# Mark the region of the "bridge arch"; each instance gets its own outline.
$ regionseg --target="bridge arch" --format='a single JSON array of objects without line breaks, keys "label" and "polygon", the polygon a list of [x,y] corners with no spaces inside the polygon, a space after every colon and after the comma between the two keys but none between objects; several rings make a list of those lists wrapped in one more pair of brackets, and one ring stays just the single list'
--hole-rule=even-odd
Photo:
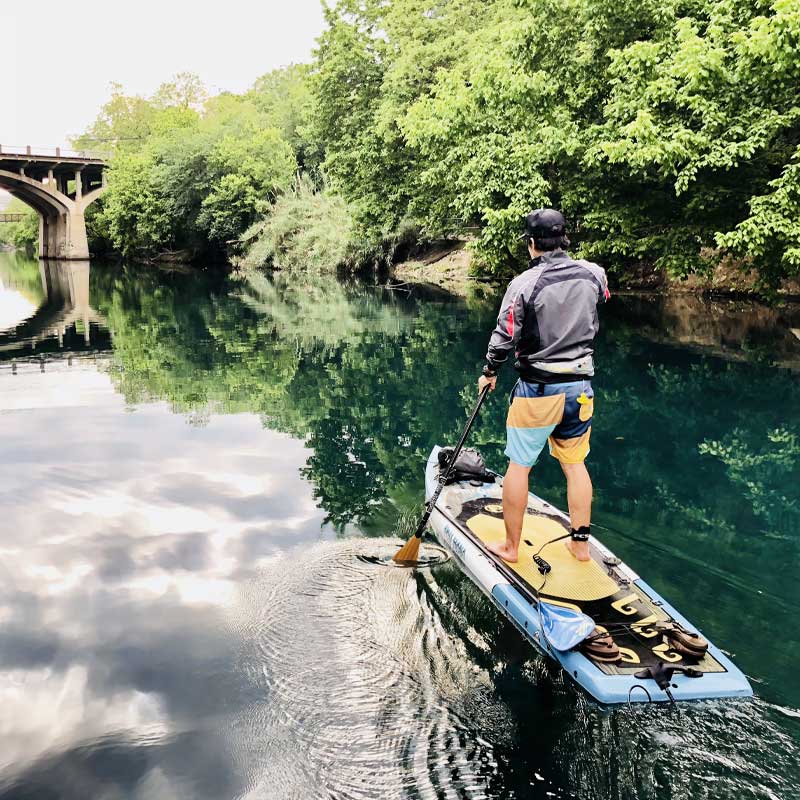
[{"label": "bridge arch", "polygon": [[5,189],[14,196],[34,208],[37,212],[52,215],[69,213],[74,210],[74,201],[61,193],[49,188],[44,184],[26,176],[0,169],[0,187]]}]

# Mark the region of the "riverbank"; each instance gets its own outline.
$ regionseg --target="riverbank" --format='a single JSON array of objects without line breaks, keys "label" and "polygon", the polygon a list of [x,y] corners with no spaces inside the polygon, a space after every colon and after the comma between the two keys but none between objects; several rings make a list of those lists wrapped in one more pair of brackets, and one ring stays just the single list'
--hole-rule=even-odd
[{"label": "riverbank", "polygon": [[[764,298],[757,288],[757,276],[755,272],[745,272],[731,262],[723,262],[707,275],[692,275],[684,280],[672,278],[663,271],[646,266],[623,277],[608,269],[612,291],[647,292],[669,295],[710,295],[734,298],[746,297],[756,300]],[[417,257],[393,265],[391,272],[394,279],[401,282],[433,284],[455,294],[466,296],[477,283],[502,284],[503,281],[472,276],[473,256],[467,239],[434,243]],[[778,293],[781,298],[788,300],[800,300],[800,280],[784,280]]]},{"label": "riverbank", "polygon": [[[754,280],[732,267],[721,267],[705,280],[694,277],[682,282],[655,275],[653,271],[633,276],[630,281],[612,283],[612,294],[625,300],[608,310],[654,344],[682,348],[700,355],[717,357],[730,362],[746,362],[755,359],[800,373],[800,286],[787,284],[778,303],[768,303],[755,290]],[[434,286],[451,295],[462,297],[501,292],[503,283],[470,277],[471,254],[466,242],[440,242],[418,258],[395,265],[392,277],[402,284]]]}]

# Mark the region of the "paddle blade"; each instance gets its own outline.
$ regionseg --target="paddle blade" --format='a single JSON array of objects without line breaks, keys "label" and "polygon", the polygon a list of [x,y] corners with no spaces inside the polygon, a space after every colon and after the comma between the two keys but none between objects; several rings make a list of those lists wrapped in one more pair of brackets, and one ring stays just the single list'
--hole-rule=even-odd
[{"label": "paddle blade", "polygon": [[421,538],[415,534],[411,536],[404,546],[394,555],[393,560],[397,563],[406,563],[418,560]]}]

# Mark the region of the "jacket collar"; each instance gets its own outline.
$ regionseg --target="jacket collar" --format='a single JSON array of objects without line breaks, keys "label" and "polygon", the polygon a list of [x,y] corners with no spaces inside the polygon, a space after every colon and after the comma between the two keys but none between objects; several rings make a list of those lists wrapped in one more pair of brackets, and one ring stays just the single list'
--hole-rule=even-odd
[{"label": "jacket collar", "polygon": [[551,263],[565,260],[569,258],[568,254],[562,249],[556,249],[556,250],[545,253],[541,256],[531,259],[529,263],[529,268],[533,268],[541,264],[551,264]]}]

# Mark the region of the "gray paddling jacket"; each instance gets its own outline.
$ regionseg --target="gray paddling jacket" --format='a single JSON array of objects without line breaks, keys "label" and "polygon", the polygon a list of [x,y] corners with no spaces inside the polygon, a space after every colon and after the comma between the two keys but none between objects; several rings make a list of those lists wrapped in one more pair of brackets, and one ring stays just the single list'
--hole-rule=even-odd
[{"label": "gray paddling jacket", "polygon": [[594,374],[593,341],[599,329],[597,306],[610,297],[605,270],[591,262],[572,259],[564,250],[555,250],[531,261],[529,269],[519,275],[510,283],[501,305],[496,327],[491,336],[486,358],[489,369],[496,371],[507,359],[513,348],[515,355],[515,367],[524,381],[545,383],[564,382],[589,377]]}]

